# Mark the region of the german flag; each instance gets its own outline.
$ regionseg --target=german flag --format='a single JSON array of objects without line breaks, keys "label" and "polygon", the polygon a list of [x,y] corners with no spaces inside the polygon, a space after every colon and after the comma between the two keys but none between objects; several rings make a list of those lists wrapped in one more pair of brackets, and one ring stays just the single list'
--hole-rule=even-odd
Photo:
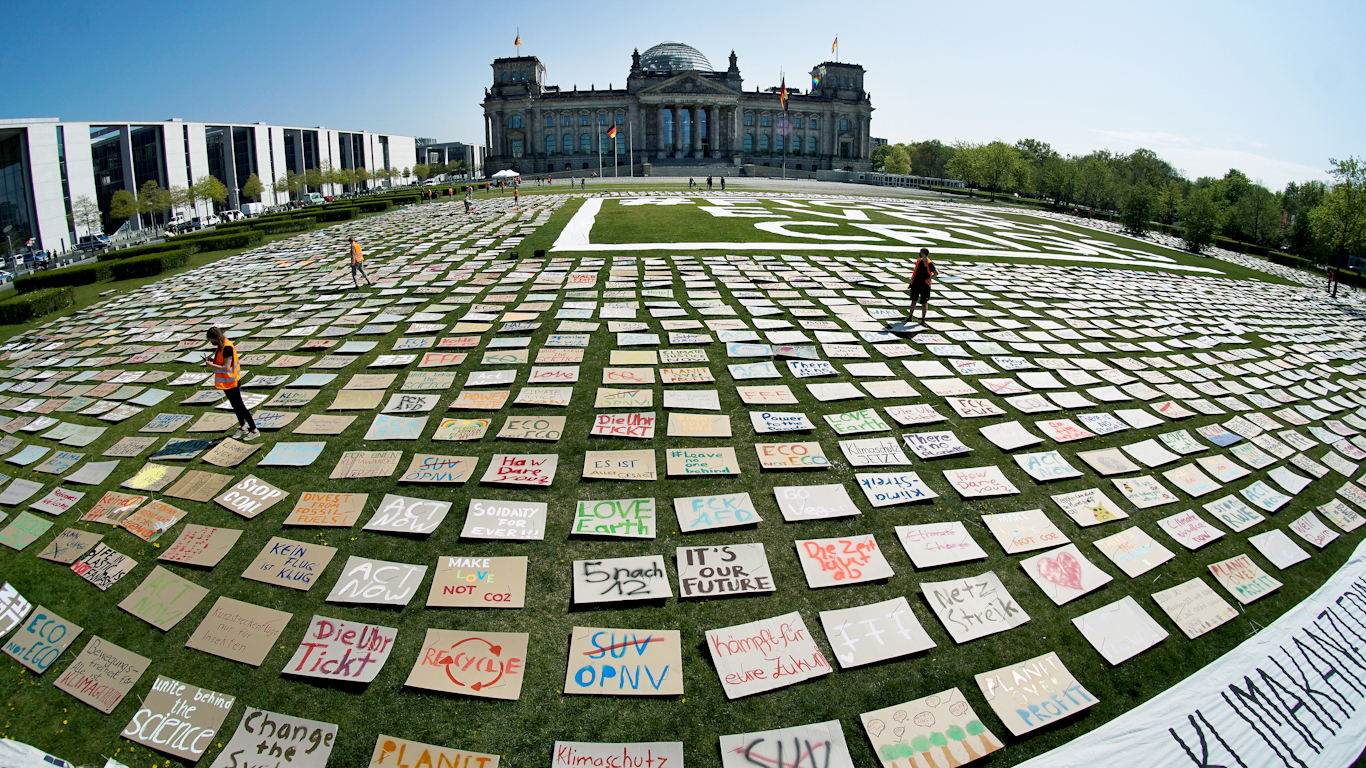
[{"label": "german flag", "polygon": [[607,133],[608,138],[615,138],[617,133],[617,128],[614,124]]},{"label": "german flag", "polygon": [[520,34],[518,30],[515,40],[514,44],[516,47],[520,47],[521,43]]},{"label": "german flag", "polygon": [[787,91],[785,85],[785,74],[780,81],[780,105],[783,111],[786,112],[788,108],[788,100]]}]

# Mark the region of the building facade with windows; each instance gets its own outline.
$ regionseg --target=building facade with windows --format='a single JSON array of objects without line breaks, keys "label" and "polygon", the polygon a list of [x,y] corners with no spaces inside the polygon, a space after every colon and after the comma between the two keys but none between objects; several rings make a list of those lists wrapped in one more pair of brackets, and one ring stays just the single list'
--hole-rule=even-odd
[{"label": "building facade with windows", "polygon": [[630,71],[623,89],[567,89],[545,83],[545,68],[535,56],[496,59],[492,64],[494,83],[485,91],[486,171],[512,170],[527,174],[598,171],[600,152],[603,166],[650,163],[655,170],[672,167],[705,173],[747,165],[784,166],[797,171],[842,170],[869,171],[871,107],[870,95],[864,90],[864,69],[855,63],[825,62],[811,69],[812,87],[806,93],[788,86],[785,111],[779,87],[745,91],[734,51],[725,70],[714,70],[705,56],[691,46],[667,41],[640,53],[633,51]]},{"label": "building facade with windows", "polygon": [[438,142],[433,139],[417,138],[417,163],[429,165],[446,164],[458,161],[466,163],[464,174],[472,178],[481,178],[483,174],[485,147],[478,145],[460,142]]},{"label": "building facade with windows", "polygon": [[[272,183],[290,172],[301,174],[314,168],[365,169],[372,174],[378,169],[411,167],[416,161],[414,138],[367,132],[254,124],[247,125],[186,122],[178,119],[149,122],[67,122],[53,118],[0,120],[0,230],[7,226],[15,247],[32,240],[35,249],[64,251],[95,229],[110,233],[123,221],[110,216],[110,202],[119,189],[136,193],[149,181],[164,189],[188,187],[204,176],[216,177],[228,190],[228,199],[214,205],[218,210],[235,209],[248,200],[241,192],[253,173],[265,186],[259,200],[269,205],[288,203],[289,193],[275,191]],[[88,226],[78,221],[74,210],[83,197],[99,206],[99,226]],[[0,252],[7,246],[0,237]]]}]

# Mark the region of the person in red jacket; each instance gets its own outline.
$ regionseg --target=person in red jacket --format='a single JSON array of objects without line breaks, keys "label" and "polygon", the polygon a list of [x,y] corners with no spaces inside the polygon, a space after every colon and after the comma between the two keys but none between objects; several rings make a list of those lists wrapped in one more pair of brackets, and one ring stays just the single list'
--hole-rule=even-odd
[{"label": "person in red jacket", "polygon": [[921,308],[920,324],[924,324],[926,317],[932,279],[937,276],[937,271],[929,255],[928,249],[921,248],[915,266],[910,286],[911,308],[907,320],[913,320],[915,305],[919,304]]}]

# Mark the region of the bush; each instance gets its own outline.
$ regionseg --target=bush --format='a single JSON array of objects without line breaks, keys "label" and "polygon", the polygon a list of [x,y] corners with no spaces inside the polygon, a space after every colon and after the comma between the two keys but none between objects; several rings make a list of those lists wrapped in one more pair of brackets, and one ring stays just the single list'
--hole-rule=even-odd
[{"label": "bush", "polygon": [[54,287],[89,285],[109,278],[112,273],[108,264],[93,264],[41,272],[25,277],[18,278],[14,282],[15,289],[20,295]]},{"label": "bush", "polygon": [[184,250],[162,254],[155,254],[122,261],[111,266],[112,277],[116,280],[122,280],[153,276],[169,270],[184,266],[188,261],[191,251]]},{"label": "bush", "polygon": [[258,230],[248,230],[226,234],[202,237],[191,241],[196,248],[198,252],[205,252],[249,247],[263,242],[265,234]]},{"label": "bush", "polygon": [[339,207],[314,211],[317,223],[325,222],[348,221],[354,219],[357,214],[357,209],[353,207]]},{"label": "bush", "polygon": [[316,224],[316,219],[312,217],[302,217],[297,219],[287,219],[256,223],[252,226],[250,230],[267,235],[300,232],[311,230]]},{"label": "bush", "polygon": [[377,213],[389,210],[393,207],[393,203],[388,200],[377,200],[358,203],[356,207],[360,213]]},{"label": "bush", "polygon": [[401,196],[395,196],[391,198],[392,204],[396,206],[409,205],[418,203],[420,198],[416,195],[403,195]]},{"label": "bush", "polygon": [[188,243],[168,241],[160,244],[144,246],[114,251],[109,251],[98,256],[98,261],[113,261],[156,253],[160,253],[173,251],[188,247]]},{"label": "bush", "polygon": [[20,324],[75,304],[74,291],[70,286],[62,287],[48,288],[28,293],[0,302],[0,324],[9,325]]}]

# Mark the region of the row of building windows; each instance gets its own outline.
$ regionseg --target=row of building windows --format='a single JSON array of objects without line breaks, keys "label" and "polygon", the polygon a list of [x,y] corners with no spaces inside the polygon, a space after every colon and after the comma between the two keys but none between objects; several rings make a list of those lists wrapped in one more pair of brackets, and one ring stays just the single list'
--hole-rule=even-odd
[{"label": "row of building windows", "polygon": [[[526,127],[523,115],[513,115],[508,118],[507,125],[510,130],[517,130]],[[838,120],[838,130],[844,132],[852,130],[852,121],[846,118]],[[771,117],[768,113],[759,116],[759,127],[771,127]],[[807,121],[807,130],[819,130],[819,119],[810,117]],[[803,117],[792,117],[792,129],[803,129]],[[755,126],[755,114],[745,113],[744,122],[746,126]],[[597,125],[608,125],[608,114],[597,114]],[[565,128],[573,125],[573,115],[563,115],[562,124]],[[555,115],[547,115],[545,125],[548,129],[555,127]],[[589,126],[591,115],[581,114],[579,124],[582,126]],[[624,125],[625,117],[624,113],[615,113],[615,121],[616,125]],[[666,116],[671,115],[671,112],[666,112]]]},{"label": "row of building windows", "polygon": [[504,72],[502,78],[503,82],[515,82],[530,80],[529,72],[525,71],[519,71],[517,72]]},{"label": "row of building windows", "polygon": [[[780,154],[786,151],[793,155],[799,156],[803,154],[803,144],[802,137],[793,137],[790,143],[785,142],[785,137],[780,134],[772,137],[768,134],[760,134],[756,137],[754,133],[745,133],[743,139],[743,150],[747,153],[757,152],[761,154],[773,153]],[[557,136],[551,135],[545,137],[545,151],[547,155],[561,154],[572,155],[577,151],[574,134],[566,133],[557,141]],[[593,154],[592,133],[583,133],[578,136],[577,152],[581,154]],[[805,154],[818,155],[818,138],[810,135],[805,142]],[[512,156],[518,158],[524,156],[524,140],[514,139],[511,143]],[[626,137],[619,134],[616,138],[616,150],[620,155],[627,152]],[[605,138],[603,152],[610,152],[610,146]]]}]

